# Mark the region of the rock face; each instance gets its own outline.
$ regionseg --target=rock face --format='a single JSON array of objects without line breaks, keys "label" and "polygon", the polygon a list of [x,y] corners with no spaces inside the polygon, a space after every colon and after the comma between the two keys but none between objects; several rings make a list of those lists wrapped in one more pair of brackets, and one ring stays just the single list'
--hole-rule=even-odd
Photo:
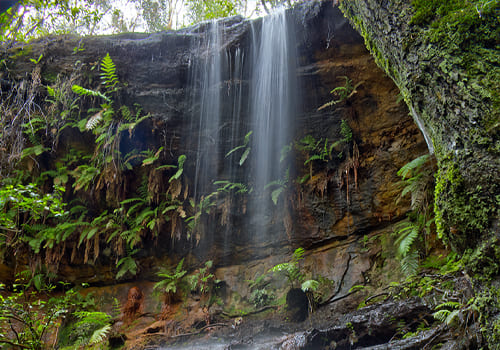
[{"label": "rock face", "polygon": [[[66,183],[66,199],[79,198],[87,203],[91,219],[106,210],[112,212],[124,199],[135,197],[145,180],[153,202],[165,194],[176,197],[180,203],[168,221],[158,218],[158,231],[154,234],[144,229],[136,258],[140,267],[139,275],[128,279],[152,280],[160,265],[175,264],[185,256],[185,267],[193,270],[205,261],[214,260],[216,278],[223,281],[228,293],[225,301],[234,303],[234,295],[249,299],[248,280],[254,280],[274,265],[288,261],[295,247],[305,247],[307,252],[300,268],[309,276],[322,276],[333,281],[335,295],[345,295],[354,284],[362,284],[379,251],[366,246],[369,239],[389,234],[395,223],[404,218],[410,206],[404,200],[396,204],[399,195],[397,169],[427,151],[426,143],[404,103],[398,101],[398,88],[376,65],[361,39],[331,2],[307,2],[288,14],[294,32],[297,57],[295,72],[300,101],[295,112],[293,139],[296,146],[309,135],[316,144],[316,148],[293,147],[289,180],[279,200],[282,206],[271,207],[268,224],[269,237],[253,241],[252,224],[246,216],[247,195],[231,193],[232,197],[216,197],[211,213],[201,212],[199,218],[202,228],[192,230],[183,220],[186,215],[196,217],[196,209],[186,207],[198,178],[195,149],[204,135],[197,127],[201,102],[192,99],[199,94],[193,68],[207,52],[210,22],[176,32],[84,38],[53,37],[29,44],[29,55],[27,47],[10,48],[3,56],[7,63],[2,72],[2,99],[24,84],[33,84],[35,100],[45,109],[46,85],[63,88],[66,81],[65,93],[76,99],[68,87],[73,83],[99,91],[96,65],[109,52],[123,87],[115,102],[132,108],[137,103],[148,118],[119,135],[119,149],[124,158],[131,152],[158,151],[155,167],[143,163],[144,157],[135,157],[124,170],[103,174],[84,189],[76,190],[77,178]],[[77,233],[67,239],[56,260],[59,275],[64,280],[108,284],[114,283],[115,263],[124,253],[104,239],[107,232],[103,229],[101,239],[82,241]],[[219,88],[231,102],[238,93],[242,100],[241,106],[247,106],[250,94],[249,67],[253,33],[262,25],[236,17],[222,21],[221,51],[229,61]],[[235,113],[231,104],[221,106],[221,142],[212,148],[218,155],[212,165],[218,177],[209,181],[225,179],[234,171],[233,180],[244,181],[251,165],[227,167],[227,152],[243,143],[249,121],[245,107],[240,112],[237,126],[234,119],[224,119]],[[35,176],[55,166],[71,147],[90,155],[98,152],[92,134],[73,127],[60,131],[50,151],[43,154],[36,162],[24,161]],[[182,178],[172,180],[176,170],[156,171],[160,165],[177,165],[179,155],[187,155]],[[25,260],[7,254],[6,268],[1,267],[3,281]],[[81,96],[79,118],[87,117],[88,102]],[[54,249],[48,248],[39,254],[49,263]],[[41,54],[44,59],[37,65],[27,59]],[[347,124],[353,136],[348,139],[341,126]],[[329,93],[335,89],[348,92],[343,96]],[[309,160],[328,148],[330,154]],[[334,104],[319,108],[333,100],[339,100]],[[235,127],[239,128],[234,137],[230,137]]]}]

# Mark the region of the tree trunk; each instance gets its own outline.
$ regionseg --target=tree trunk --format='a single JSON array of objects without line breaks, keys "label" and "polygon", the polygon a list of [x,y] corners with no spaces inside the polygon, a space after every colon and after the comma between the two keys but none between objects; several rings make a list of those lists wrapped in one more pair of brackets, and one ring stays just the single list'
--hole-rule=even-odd
[{"label": "tree trunk", "polygon": [[[416,122],[424,134],[430,151],[435,153],[439,163],[436,191],[436,219],[439,232],[457,251],[462,252],[487,240],[496,240],[494,232],[498,233],[499,211],[500,158],[498,81],[492,81],[491,77],[499,77],[499,69],[495,61],[490,61],[476,52],[471,52],[465,42],[460,43],[451,51],[443,39],[433,42],[426,36],[429,30],[425,26],[410,24],[415,11],[410,1],[396,0],[389,1],[373,0],[343,0],[340,6],[344,13],[365,39],[366,45],[375,57],[376,61],[397,84]],[[460,60],[468,55],[480,61],[476,64],[485,68],[475,73]],[[489,26],[488,18],[481,18],[480,22],[493,32],[499,33],[498,24]],[[495,42],[487,43],[497,48],[488,51],[499,57],[498,38]]]}]

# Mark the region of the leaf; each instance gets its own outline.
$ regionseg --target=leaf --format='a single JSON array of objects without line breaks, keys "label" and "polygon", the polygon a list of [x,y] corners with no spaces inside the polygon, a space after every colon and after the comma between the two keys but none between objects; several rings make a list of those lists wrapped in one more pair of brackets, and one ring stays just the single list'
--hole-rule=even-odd
[{"label": "leaf", "polygon": [[226,157],[227,157],[236,151],[240,149],[242,149],[246,147],[245,145],[241,145],[239,146],[238,146],[229,151],[225,156]]},{"label": "leaf", "polygon": [[443,323],[444,323],[451,311],[450,310],[442,309],[444,310],[440,310],[434,313],[433,312],[433,317],[437,320]]},{"label": "leaf", "polygon": [[402,271],[405,276],[410,276],[415,275],[418,269],[419,264],[418,263],[418,252],[416,251],[412,251],[412,252],[405,256],[404,257],[400,262]]},{"label": "leaf", "polygon": [[101,79],[103,80],[103,84],[105,85],[108,90],[113,91],[118,83],[118,78],[116,74],[116,68],[114,63],[109,55],[109,53],[107,53],[105,57],[102,59],[101,64]]},{"label": "leaf", "polygon": [[118,261],[117,266],[118,267],[120,268],[115,277],[116,279],[120,279],[122,277],[129,271],[132,275],[136,275],[137,271],[137,264],[135,260],[130,256],[128,256],[123,258]]},{"label": "leaf", "polygon": [[410,171],[415,171],[423,165],[429,158],[429,154],[426,154],[416,158],[402,167],[400,169],[397,173],[397,175],[403,177],[401,178],[406,179]]},{"label": "leaf", "polygon": [[98,91],[87,89],[78,85],[73,85],[72,87],[72,91],[77,94],[81,96],[90,96],[103,98],[106,101],[111,103],[111,100],[105,95]]},{"label": "leaf", "polygon": [[108,324],[98,329],[93,332],[92,335],[89,340],[89,345],[93,345],[102,342],[106,337],[108,333],[111,329],[111,326],[112,325]]},{"label": "leaf", "polygon": [[285,187],[280,187],[272,191],[271,196],[272,200],[275,205],[277,205],[278,197],[279,199],[280,194],[284,191]]},{"label": "leaf", "polygon": [[311,291],[315,291],[317,290],[319,286],[319,282],[315,280],[306,280],[301,284],[301,288],[303,292]]},{"label": "leaf", "polygon": [[247,148],[246,148],[240,159],[239,164],[241,167],[247,158],[250,152],[251,148],[249,147]]},{"label": "leaf", "polygon": [[98,124],[102,119],[102,111],[100,111],[88,119],[86,124],[85,127],[86,130],[93,130]]},{"label": "leaf", "polygon": [[55,97],[55,91],[52,87],[48,86],[46,87],[47,89],[48,94],[52,97]]}]

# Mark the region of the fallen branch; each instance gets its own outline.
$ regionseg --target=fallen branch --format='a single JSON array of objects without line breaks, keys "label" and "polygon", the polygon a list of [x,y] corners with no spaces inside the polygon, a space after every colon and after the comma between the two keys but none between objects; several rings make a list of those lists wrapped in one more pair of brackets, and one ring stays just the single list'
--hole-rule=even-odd
[{"label": "fallen branch", "polygon": [[225,312],[222,312],[221,314],[227,317],[231,318],[242,317],[259,313],[271,309],[275,309],[279,307],[276,305],[270,305],[272,306],[267,306],[257,310],[248,312],[244,314],[229,314]]}]

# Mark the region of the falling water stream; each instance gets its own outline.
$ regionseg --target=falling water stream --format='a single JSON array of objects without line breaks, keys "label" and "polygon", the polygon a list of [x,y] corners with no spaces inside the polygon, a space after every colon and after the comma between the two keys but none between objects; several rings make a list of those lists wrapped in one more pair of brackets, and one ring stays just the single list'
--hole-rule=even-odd
[{"label": "falling water stream", "polygon": [[[295,87],[296,55],[292,32],[288,26],[286,12],[284,8],[258,21],[251,21],[251,43],[245,47],[229,48],[223,46],[226,34],[225,22],[212,21],[206,24],[208,29],[201,34],[196,48],[190,75],[194,93],[190,103],[194,107],[189,127],[197,136],[195,140],[189,140],[191,153],[188,157],[194,156],[195,174],[192,192],[197,203],[217,189],[216,180],[243,183],[253,192],[247,196],[249,204],[243,204],[233,198],[224,205],[233,207],[245,205],[244,224],[250,228],[251,236],[245,238],[247,243],[262,244],[273,240],[268,236],[284,228],[281,222],[272,222],[280,208],[271,201],[271,192],[278,186],[286,186],[285,179],[289,165],[280,160],[282,148],[291,140],[296,100]],[[204,243],[208,248],[213,242],[215,231],[219,230],[218,237],[223,237],[225,254],[230,254],[233,224],[226,222],[223,228],[212,219],[207,218],[202,225]],[[241,160],[241,151],[226,157],[228,152],[242,143],[245,136],[251,132],[250,153],[244,164]],[[280,185],[268,186],[272,182],[280,181]]]},{"label": "falling water stream", "polygon": [[[274,209],[270,193],[278,186],[286,186],[288,165],[281,157],[284,146],[291,141],[292,123],[294,119],[295,87],[295,63],[296,57],[295,46],[292,40],[291,31],[288,27],[285,9],[283,8],[272,14],[263,18],[260,33],[253,27],[253,44],[254,50],[252,76],[250,82],[251,86],[250,115],[253,134],[252,181],[256,195],[251,199],[249,211],[252,216],[250,220],[255,226],[255,241],[262,241],[270,238],[269,225]],[[283,202],[276,200],[276,205]],[[277,183],[270,187],[273,182]]]}]

